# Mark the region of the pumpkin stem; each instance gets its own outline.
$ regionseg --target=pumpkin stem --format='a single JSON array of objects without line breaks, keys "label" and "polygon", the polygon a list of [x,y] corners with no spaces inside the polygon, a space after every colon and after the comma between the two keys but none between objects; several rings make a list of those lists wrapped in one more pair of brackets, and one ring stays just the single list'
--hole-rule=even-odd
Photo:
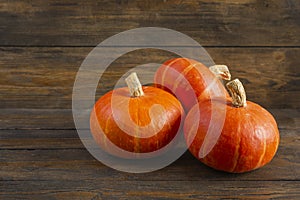
[{"label": "pumpkin stem", "polygon": [[143,96],[144,94],[141,83],[140,82],[137,76],[136,72],[134,72],[130,74],[125,80],[125,82],[126,82],[129,89],[130,93],[132,97],[136,97]]},{"label": "pumpkin stem", "polygon": [[239,79],[234,79],[234,80],[227,83],[226,86],[228,89],[232,98],[232,104],[237,107],[245,107],[247,105],[246,102],[246,95],[245,90],[242,83],[241,83]]},{"label": "pumpkin stem", "polygon": [[229,70],[227,66],[225,65],[214,65],[210,67],[209,68],[211,72],[212,72],[218,77],[224,80],[231,80],[231,75]]}]

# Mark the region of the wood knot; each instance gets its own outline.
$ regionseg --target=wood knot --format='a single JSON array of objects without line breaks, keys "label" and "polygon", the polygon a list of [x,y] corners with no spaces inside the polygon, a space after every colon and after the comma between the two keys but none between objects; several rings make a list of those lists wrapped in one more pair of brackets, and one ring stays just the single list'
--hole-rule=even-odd
[{"label": "wood knot", "polygon": [[273,56],[276,61],[280,62],[284,62],[285,60],[285,53],[283,52],[274,52]]}]

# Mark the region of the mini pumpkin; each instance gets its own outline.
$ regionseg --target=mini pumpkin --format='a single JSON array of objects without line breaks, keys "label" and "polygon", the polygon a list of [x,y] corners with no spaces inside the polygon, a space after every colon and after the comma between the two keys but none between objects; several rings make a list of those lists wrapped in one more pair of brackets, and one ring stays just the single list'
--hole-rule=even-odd
[{"label": "mini pumpkin", "polygon": [[[219,98],[215,98],[201,102],[193,107],[187,115],[184,126],[185,137],[191,153],[198,159],[205,164],[215,169],[229,172],[238,173],[250,171],[262,167],[271,161],[277,150],[279,143],[279,131],[275,120],[269,112],[257,104],[250,101],[246,101],[246,95],[242,84],[237,78],[233,81],[227,83],[227,87],[232,97],[225,101]],[[210,125],[215,126],[219,126],[221,132],[213,145],[208,132]],[[214,121],[211,121],[212,117],[212,105],[214,108]],[[221,119],[224,115],[225,119]],[[216,133],[211,133],[217,135]]]},{"label": "mini pumpkin", "polygon": [[118,88],[103,95],[96,103],[90,115],[90,129],[98,145],[107,152],[116,156],[129,158],[125,152],[144,153],[154,152],[164,147],[171,142],[180,128],[180,123],[184,115],[184,111],[179,101],[171,94],[161,89],[155,87],[147,86],[142,87],[137,77],[136,73],[132,73],[126,80],[128,87]]},{"label": "mini pumpkin", "polygon": [[218,96],[224,97],[229,96],[220,79],[221,78],[225,80],[230,80],[231,76],[227,66],[223,65],[215,65],[208,68],[203,64],[199,62],[192,59],[186,58],[173,58],[163,63],[158,69],[155,74],[154,80],[155,86],[165,90],[175,95],[179,99],[186,111],[190,110],[197,102],[206,99]]}]

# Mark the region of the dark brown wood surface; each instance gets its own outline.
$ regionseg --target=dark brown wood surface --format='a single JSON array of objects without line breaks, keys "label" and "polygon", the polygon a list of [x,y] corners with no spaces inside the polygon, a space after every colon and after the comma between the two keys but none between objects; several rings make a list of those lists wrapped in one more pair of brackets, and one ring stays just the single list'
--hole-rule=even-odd
[{"label": "dark brown wood surface", "polygon": [[[300,193],[300,77],[300,0],[229,0],[225,1],[213,0],[140,0],[68,1],[42,1],[0,0],[0,199],[156,199],[300,199]],[[133,174],[116,171],[98,161],[85,149],[76,132],[72,115],[72,91],[77,71],[86,56],[96,45],[111,36],[125,30],[148,26],[170,28],[186,34],[204,46],[216,63],[228,65],[234,77],[239,77],[245,85],[248,99],[257,102],[269,110],[277,120],[281,136],[281,141],[277,154],[271,163],[261,169],[246,174],[230,174],[216,171],[205,166],[198,161],[188,152],[168,167],[154,172],[143,174]],[[143,49],[125,54],[113,62],[100,81],[96,96],[99,97],[112,88],[116,82],[126,71],[135,66],[151,62],[161,63],[175,55],[165,51],[154,49]],[[83,117],[89,113],[82,113]]]},{"label": "dark brown wood surface", "polygon": [[[72,91],[77,71],[85,57],[93,48],[71,48],[61,47],[57,48],[41,47],[37,48],[13,47],[4,47],[0,49],[0,64],[1,68],[0,81],[1,103],[0,108],[31,108],[60,109],[71,108]],[[300,108],[300,94],[296,92],[300,83],[300,75],[299,71],[300,61],[300,48],[240,48],[225,47],[221,48],[205,48],[217,64],[225,64],[229,66],[234,77],[239,77],[246,87],[248,99],[258,103],[267,108]],[[113,88],[115,83],[125,71],[135,66],[151,62],[161,63],[176,55],[160,50],[147,49],[143,50],[139,50],[123,55],[110,65],[109,73],[102,78],[102,82],[97,93],[97,97]]]},{"label": "dark brown wood surface", "polygon": [[202,45],[217,46],[300,46],[299,30],[300,2],[296,0],[230,0],[224,1],[196,0],[114,0],[92,1],[88,2],[67,0],[63,1],[58,0],[52,1],[1,1],[0,35],[1,33],[0,43],[4,45],[29,46],[94,46],[103,40],[122,31],[134,28],[152,26],[170,28],[184,33],[200,41]]}]

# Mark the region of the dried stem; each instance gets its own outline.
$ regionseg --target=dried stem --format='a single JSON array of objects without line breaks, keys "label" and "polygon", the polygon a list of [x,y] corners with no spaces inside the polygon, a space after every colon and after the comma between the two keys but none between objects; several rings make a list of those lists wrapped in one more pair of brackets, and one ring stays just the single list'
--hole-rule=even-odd
[{"label": "dried stem", "polygon": [[130,74],[125,80],[125,82],[126,82],[129,89],[130,93],[132,97],[136,97],[143,96],[144,94],[141,83],[140,82],[137,76],[136,72],[134,72]]},{"label": "dried stem", "polygon": [[209,68],[211,72],[212,72],[218,77],[224,80],[231,80],[231,75],[229,70],[227,66],[225,65],[214,65],[210,67]]},{"label": "dried stem", "polygon": [[232,98],[232,104],[237,107],[245,107],[247,105],[246,102],[246,95],[245,90],[242,83],[241,83],[239,79],[234,79],[234,80],[227,83],[226,86],[228,89]]}]

